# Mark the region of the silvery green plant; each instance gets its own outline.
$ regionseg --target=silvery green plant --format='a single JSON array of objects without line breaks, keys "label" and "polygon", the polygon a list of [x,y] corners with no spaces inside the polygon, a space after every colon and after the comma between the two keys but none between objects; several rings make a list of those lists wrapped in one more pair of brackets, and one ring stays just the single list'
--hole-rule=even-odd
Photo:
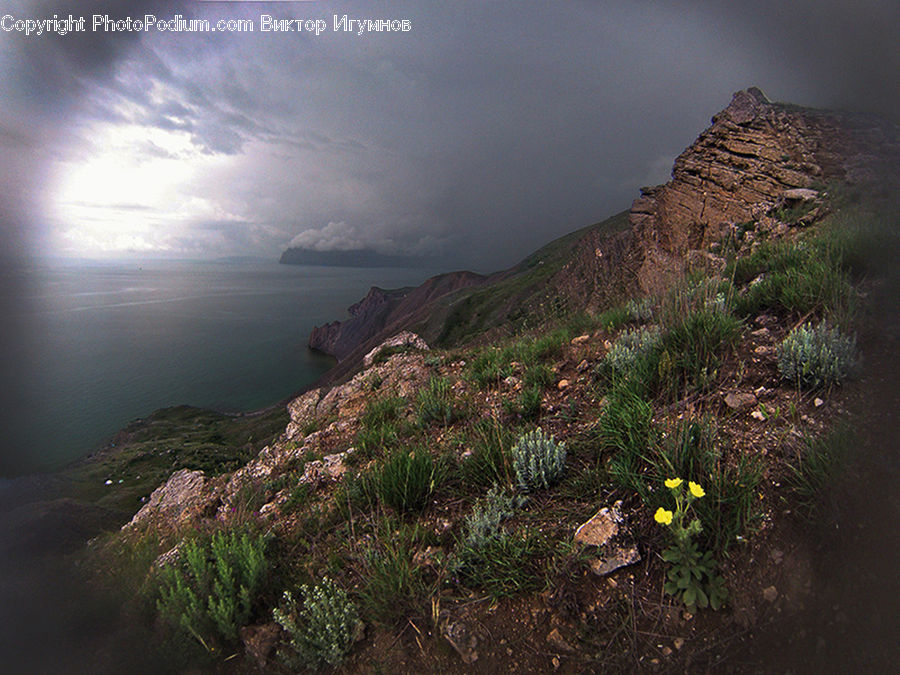
[{"label": "silvery green plant", "polygon": [[605,357],[606,364],[612,373],[619,375],[627,373],[631,371],[638,359],[650,353],[660,345],[660,333],[658,327],[645,328],[641,328],[624,331],[616,340]]},{"label": "silvery green plant", "polygon": [[521,507],[525,500],[523,496],[511,494],[494,485],[483,498],[476,502],[471,513],[465,518],[465,545],[471,548],[480,548],[501,532],[501,525],[502,521],[512,516],[517,508]]},{"label": "silvery green plant", "polygon": [[644,296],[640,300],[634,299],[630,299],[625,306],[625,310],[628,314],[630,319],[634,321],[638,321],[644,323],[649,322],[653,317],[653,299],[648,296]]},{"label": "silvery green plant", "polygon": [[519,487],[524,491],[529,491],[549,487],[557,481],[563,474],[566,455],[565,442],[556,443],[552,435],[545,435],[542,429],[538,428],[530,433],[523,435],[512,449],[512,460]]},{"label": "silvery green plant", "polygon": [[316,668],[325,663],[332,666],[339,665],[350,650],[362,627],[356,606],[349,598],[346,592],[325,576],[320,583],[311,587],[307,585],[301,586],[302,601],[298,602],[288,590],[284,592],[282,605],[273,610],[274,619],[285,631],[289,637],[289,650],[280,650],[280,657],[292,668],[303,667]]},{"label": "silvery green plant", "polygon": [[842,382],[852,375],[858,363],[856,344],[854,339],[841,333],[837,328],[829,328],[824,321],[815,326],[803,325],[793,330],[778,347],[778,366],[782,377],[804,388],[817,389],[833,384]]}]

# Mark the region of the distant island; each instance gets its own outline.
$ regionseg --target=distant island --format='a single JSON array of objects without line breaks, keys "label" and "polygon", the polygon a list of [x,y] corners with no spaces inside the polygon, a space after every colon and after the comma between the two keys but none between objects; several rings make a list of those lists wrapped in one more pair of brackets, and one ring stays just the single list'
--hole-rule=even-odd
[{"label": "distant island", "polygon": [[288,248],[282,254],[279,261],[281,264],[347,267],[424,267],[427,261],[418,257],[398,255],[390,255],[379,253],[370,249],[338,250],[321,251],[302,248]]}]

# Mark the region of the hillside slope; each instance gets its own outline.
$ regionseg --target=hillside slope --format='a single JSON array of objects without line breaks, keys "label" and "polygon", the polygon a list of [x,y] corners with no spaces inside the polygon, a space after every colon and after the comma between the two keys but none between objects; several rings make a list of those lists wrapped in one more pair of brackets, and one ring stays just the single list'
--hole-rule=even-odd
[{"label": "hillside slope", "polygon": [[[486,278],[462,271],[427,280],[421,288],[389,291],[373,288],[365,299],[350,309],[353,318],[314,329],[308,344],[345,362],[336,371],[346,376],[368,351],[394,333],[410,328],[430,342],[446,347],[538,325],[568,313],[601,308],[640,289],[643,293],[661,291],[691,265],[706,264],[709,244],[743,231],[747,223],[759,223],[760,232],[782,236],[791,225],[807,225],[825,215],[824,210],[805,209],[804,189],[824,190],[831,181],[870,182],[882,175],[896,175],[900,146],[896,126],[875,117],[809,109],[770,102],[757,87],[735,93],[729,106],[712,118],[712,124],[675,161],[671,181],[661,186],[643,189],[629,211],[557,239],[508,270]],[[777,209],[798,209],[795,222],[784,223],[772,213]]]},{"label": "hillside slope", "polygon": [[[558,240],[496,278],[449,277],[393,296],[377,291],[357,315],[384,313],[378,333],[416,326],[432,347],[410,336],[364,362],[358,346],[345,357],[342,382],[313,388],[289,403],[285,429],[239,469],[179,467],[146,499],[130,523],[88,550],[100,586],[143,589],[125,600],[133,617],[153,617],[167,656],[179,635],[189,666],[246,671],[342,664],[347,672],[484,672],[760,671],[734,651],[743,643],[767,660],[783,657],[753,639],[782,617],[843,615],[833,644],[814,643],[796,662],[823,670],[888,671],[898,656],[888,621],[895,614],[897,575],[872,578],[862,566],[846,567],[840,538],[863,529],[842,512],[845,504],[886,524],[900,518],[897,500],[885,497],[900,478],[892,443],[883,443],[894,399],[872,401],[865,363],[887,364],[897,339],[896,321],[866,321],[868,302],[896,305],[897,198],[897,128],[877,121],[770,104],[750,90],[741,92],[677,163],[670,182],[637,201],[631,211]],[[778,151],[807,147],[817,163],[783,181],[765,179],[783,160],[748,158],[769,153],[731,143],[751,130]],[[871,568],[894,570],[898,548],[885,529],[868,535],[864,549],[886,556]],[[753,193],[724,188],[713,166],[749,161],[735,185],[758,185]],[[129,484],[127,463],[120,463],[106,500]],[[839,600],[829,591],[836,569],[850,575]],[[867,650],[846,649],[846,636]],[[408,309],[385,319],[409,297]]]}]

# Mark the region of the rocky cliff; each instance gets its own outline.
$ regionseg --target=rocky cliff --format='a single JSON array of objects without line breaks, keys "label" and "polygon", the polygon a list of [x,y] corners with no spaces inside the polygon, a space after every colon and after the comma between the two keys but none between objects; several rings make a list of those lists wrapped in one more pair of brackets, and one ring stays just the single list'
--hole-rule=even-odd
[{"label": "rocky cliff", "polygon": [[340,358],[346,371],[378,342],[403,329],[419,330],[429,341],[445,346],[456,344],[512,322],[530,323],[551,318],[554,311],[595,310],[636,292],[653,293],[662,291],[691,264],[717,262],[709,247],[753,220],[760,236],[783,235],[789,228],[806,226],[826,215],[823,194],[833,180],[856,185],[899,173],[900,139],[896,125],[872,116],[811,109],[772,102],[756,87],[734,93],[731,102],[675,161],[671,180],[662,186],[644,188],[628,212],[557,240],[508,271],[488,278],[463,272],[435,277],[418,288],[389,291],[373,288],[364,300],[349,309],[353,318],[314,329],[309,345]]},{"label": "rocky cliff", "polygon": [[883,174],[895,173],[900,142],[895,125],[871,116],[815,110],[772,102],[756,87],[735,93],[730,104],[712,119],[712,124],[675,160],[671,180],[662,186],[643,189],[630,210],[630,220],[635,239],[636,276],[643,291],[658,291],[683,270],[690,250],[704,249],[742,222],[764,219],[777,207],[797,194],[796,189],[815,187],[822,191],[831,181],[870,182]]},{"label": "rocky cliff", "polygon": [[309,347],[343,360],[355,352],[364,353],[392,334],[421,319],[429,306],[436,300],[461,289],[481,285],[487,281],[488,277],[464,271],[440,275],[430,278],[418,287],[389,290],[372,287],[364,299],[348,308],[351,318],[343,321],[336,321],[313,329],[309,337]]}]

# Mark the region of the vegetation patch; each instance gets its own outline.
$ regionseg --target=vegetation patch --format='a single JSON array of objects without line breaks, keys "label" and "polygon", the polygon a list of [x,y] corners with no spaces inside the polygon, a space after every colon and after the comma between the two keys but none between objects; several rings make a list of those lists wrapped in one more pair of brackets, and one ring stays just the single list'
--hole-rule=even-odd
[{"label": "vegetation patch", "polygon": [[240,628],[248,623],[269,569],[265,554],[266,540],[262,535],[252,536],[247,533],[218,531],[206,542],[193,538],[184,540],[178,550],[178,561],[164,566],[159,573],[159,597],[156,607],[165,619],[194,637],[208,650],[213,650],[222,645],[236,642]]},{"label": "vegetation patch", "polygon": [[289,590],[284,592],[281,606],[272,611],[275,619],[289,637],[287,646],[279,651],[279,657],[290,668],[317,668],[323,665],[338,666],[344,660],[361,628],[357,607],[349,598],[346,592],[326,576],[320,583],[313,586],[303,585],[300,589],[301,599],[297,601]]},{"label": "vegetation patch", "polygon": [[800,387],[811,389],[819,389],[844,382],[856,371],[858,361],[855,340],[834,328],[829,328],[824,321],[814,326],[803,325],[793,329],[778,348],[778,367],[782,377]]}]

